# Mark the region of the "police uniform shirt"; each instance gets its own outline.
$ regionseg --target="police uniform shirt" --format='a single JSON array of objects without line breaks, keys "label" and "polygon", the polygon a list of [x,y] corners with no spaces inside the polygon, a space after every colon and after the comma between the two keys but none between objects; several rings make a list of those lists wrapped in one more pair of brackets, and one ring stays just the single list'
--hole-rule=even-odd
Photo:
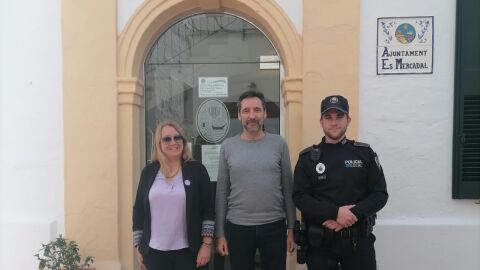
[{"label": "police uniform shirt", "polygon": [[[319,145],[310,147],[301,152],[294,172],[294,183],[293,198],[297,208],[301,211],[306,221],[321,224],[325,221],[331,219],[336,220],[339,206],[356,205],[351,210],[360,221],[372,215],[385,206],[388,196],[385,178],[376,153],[366,144],[345,139],[336,144],[325,143],[325,137]],[[317,152],[312,154],[312,150]]]}]

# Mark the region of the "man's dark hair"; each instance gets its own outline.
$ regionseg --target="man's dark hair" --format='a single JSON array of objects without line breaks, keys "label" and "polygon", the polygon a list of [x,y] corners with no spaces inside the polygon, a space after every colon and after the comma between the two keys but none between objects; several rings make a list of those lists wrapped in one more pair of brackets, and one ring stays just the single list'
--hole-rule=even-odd
[{"label": "man's dark hair", "polygon": [[266,112],[266,103],[264,95],[261,92],[253,90],[248,90],[240,95],[240,96],[237,103],[238,112],[240,112],[241,108],[241,101],[247,98],[251,98],[255,97],[261,100],[263,108]]}]

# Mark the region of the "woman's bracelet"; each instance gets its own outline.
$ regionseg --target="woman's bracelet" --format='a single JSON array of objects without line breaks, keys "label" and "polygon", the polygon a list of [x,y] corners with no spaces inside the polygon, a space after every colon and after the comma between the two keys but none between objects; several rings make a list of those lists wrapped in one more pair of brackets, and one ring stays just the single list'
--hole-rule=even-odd
[{"label": "woman's bracelet", "polygon": [[210,247],[211,245],[212,247],[212,243],[202,242],[202,244],[203,244]]}]

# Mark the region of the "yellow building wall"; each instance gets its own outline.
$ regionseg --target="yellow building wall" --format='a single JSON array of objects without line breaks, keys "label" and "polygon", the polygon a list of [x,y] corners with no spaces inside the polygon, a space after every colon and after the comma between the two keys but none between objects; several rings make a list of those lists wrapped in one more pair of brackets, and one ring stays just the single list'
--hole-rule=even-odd
[{"label": "yellow building wall", "polygon": [[359,78],[359,38],[360,6],[359,1],[345,0],[332,1],[324,0],[304,0],[303,5],[303,45],[304,65],[302,110],[303,124],[303,143],[305,147],[318,143],[323,135],[319,122],[320,114],[320,104],[323,97],[334,94],[341,94],[349,100],[350,110],[352,121],[346,135],[351,138],[356,138],[358,133],[358,100]]},{"label": "yellow building wall", "polygon": [[64,133],[65,151],[65,237],[77,241],[83,254],[94,255],[97,269],[120,269],[118,249],[119,245],[118,222],[118,187],[117,120],[116,59],[116,0],[81,0],[63,0],[62,5],[63,76]]}]

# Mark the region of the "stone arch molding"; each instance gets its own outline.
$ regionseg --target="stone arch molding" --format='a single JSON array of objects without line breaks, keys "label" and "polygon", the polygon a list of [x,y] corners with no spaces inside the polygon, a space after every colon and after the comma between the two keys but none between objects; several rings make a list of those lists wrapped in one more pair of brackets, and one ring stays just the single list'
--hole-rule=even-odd
[{"label": "stone arch molding", "polygon": [[282,82],[282,91],[286,108],[286,135],[291,152],[297,152],[301,148],[302,112],[301,103],[303,87],[302,70],[302,42],[300,36],[287,16],[274,0],[145,0],[132,16],[119,37],[117,45],[117,80],[118,102],[118,121],[119,199],[119,226],[120,258],[123,265],[132,265],[132,243],[123,236],[131,234],[131,208],[136,184],[132,184],[132,179],[138,179],[142,164],[142,153],[143,131],[142,111],[144,90],[143,77],[143,63],[152,44],[163,31],[174,22],[189,15],[204,12],[226,12],[240,16],[252,22],[267,35],[277,50],[284,68],[284,78]]},{"label": "stone arch molding", "polygon": [[150,0],[146,0],[137,10],[127,24],[118,41],[118,56],[117,67],[119,98],[119,104],[132,103],[138,106],[142,106],[143,87],[142,70],[144,60],[149,49],[160,33],[173,22],[185,16],[202,12],[228,12],[243,17],[252,22],[268,36],[279,53],[285,72],[284,80],[282,86],[285,104],[288,108],[290,103],[300,103],[303,85],[302,72],[302,44],[300,36],[287,16],[274,0]]},{"label": "stone arch molding", "polygon": [[302,74],[301,54],[302,50],[301,39],[295,28],[288,17],[276,3],[275,0],[153,0],[146,0],[137,10],[128,22],[118,40],[118,74],[119,80],[128,80],[142,77],[142,64],[151,45],[162,31],[173,22],[185,16],[201,12],[228,12],[245,18],[251,21],[263,30],[273,43],[278,51],[285,69],[285,77],[299,79]]}]

